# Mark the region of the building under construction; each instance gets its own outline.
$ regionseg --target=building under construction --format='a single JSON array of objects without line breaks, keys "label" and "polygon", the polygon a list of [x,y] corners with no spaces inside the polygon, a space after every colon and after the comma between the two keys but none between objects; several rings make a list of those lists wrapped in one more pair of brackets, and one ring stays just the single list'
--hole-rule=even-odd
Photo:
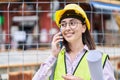
[{"label": "building under construction", "polygon": [[[54,20],[54,14],[56,10],[64,8],[65,5],[71,3],[79,4],[86,12],[88,17],[91,24],[91,34],[92,34],[98,49],[105,52],[106,53],[110,54],[111,62],[113,63],[115,71],[116,80],[120,80],[120,73],[119,75],[120,69],[120,60],[119,62],[120,56],[120,41],[119,43],[120,35],[120,0],[0,0],[0,52],[0,80],[32,80],[32,77],[39,67],[42,62],[47,58],[50,53],[50,47],[52,36],[58,32],[59,30]],[[17,77],[21,76],[22,76],[21,79]]]}]

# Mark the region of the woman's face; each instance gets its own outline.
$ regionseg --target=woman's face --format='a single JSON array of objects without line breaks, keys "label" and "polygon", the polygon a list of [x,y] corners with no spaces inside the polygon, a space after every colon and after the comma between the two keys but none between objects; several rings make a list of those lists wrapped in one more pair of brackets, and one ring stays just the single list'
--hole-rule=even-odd
[{"label": "woman's face", "polygon": [[78,41],[82,39],[82,33],[84,33],[86,29],[86,26],[82,24],[83,23],[79,20],[74,18],[66,18],[62,20],[60,25],[61,27],[61,31],[63,36],[65,40],[69,42],[73,42]]}]

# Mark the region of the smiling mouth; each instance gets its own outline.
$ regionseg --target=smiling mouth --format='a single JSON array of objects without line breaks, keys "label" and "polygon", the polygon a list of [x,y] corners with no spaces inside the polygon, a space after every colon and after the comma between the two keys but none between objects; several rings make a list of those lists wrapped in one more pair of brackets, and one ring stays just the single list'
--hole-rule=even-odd
[{"label": "smiling mouth", "polygon": [[65,33],[66,37],[70,37],[73,36],[74,33],[66,33],[66,35]]}]

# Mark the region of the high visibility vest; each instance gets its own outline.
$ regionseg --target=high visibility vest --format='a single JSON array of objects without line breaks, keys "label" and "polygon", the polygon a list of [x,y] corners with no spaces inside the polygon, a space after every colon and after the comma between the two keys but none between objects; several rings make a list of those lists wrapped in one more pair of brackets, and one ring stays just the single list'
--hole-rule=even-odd
[{"label": "high visibility vest", "polygon": [[[62,77],[62,75],[66,75],[67,73],[66,62],[65,58],[66,60],[65,55],[65,50],[63,50],[59,53],[58,58],[56,64],[54,68],[54,70],[52,74],[52,78],[54,78],[49,80],[64,80]],[[85,80],[90,80],[91,79],[89,70],[88,63],[86,59],[87,53],[89,52],[86,51],[85,53],[79,61],[78,64],[73,73],[73,75],[81,78]],[[105,63],[108,58],[108,55],[107,54],[103,54],[102,57],[102,63],[103,69],[105,64]]]}]

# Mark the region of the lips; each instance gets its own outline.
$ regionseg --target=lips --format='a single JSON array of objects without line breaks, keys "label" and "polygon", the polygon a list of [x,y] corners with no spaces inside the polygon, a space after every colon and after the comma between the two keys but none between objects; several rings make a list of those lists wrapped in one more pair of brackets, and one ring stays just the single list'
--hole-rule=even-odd
[{"label": "lips", "polygon": [[68,37],[72,37],[74,34],[74,32],[69,32],[71,33],[65,33],[65,36]]}]

